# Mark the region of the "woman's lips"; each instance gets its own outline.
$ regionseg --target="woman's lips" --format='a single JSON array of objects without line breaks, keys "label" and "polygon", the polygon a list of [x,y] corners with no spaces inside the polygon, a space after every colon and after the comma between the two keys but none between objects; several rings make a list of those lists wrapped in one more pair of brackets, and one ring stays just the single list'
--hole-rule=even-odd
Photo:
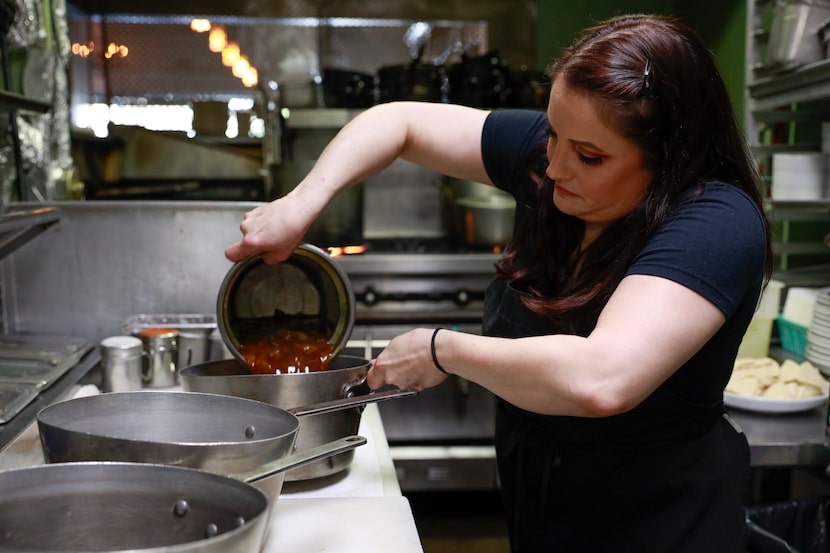
[{"label": "woman's lips", "polygon": [[573,193],[569,191],[560,185],[555,183],[554,188],[555,192],[563,196],[570,197],[576,197],[576,194]]}]

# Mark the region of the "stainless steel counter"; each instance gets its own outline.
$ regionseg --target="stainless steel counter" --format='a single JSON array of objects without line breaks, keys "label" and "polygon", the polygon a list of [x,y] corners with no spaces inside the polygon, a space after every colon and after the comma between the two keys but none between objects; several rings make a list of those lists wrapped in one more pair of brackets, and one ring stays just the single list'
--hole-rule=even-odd
[{"label": "stainless steel counter", "polygon": [[97,348],[93,348],[80,361],[46,389],[40,391],[37,397],[8,422],[0,425],[0,453],[20,434],[35,421],[36,415],[39,410],[55,402],[66,399],[76,385],[98,366],[100,355]]},{"label": "stainless steel counter", "polygon": [[781,467],[796,466],[827,467],[830,463],[830,442],[825,435],[827,411],[827,404],[809,411],[798,413],[758,414],[731,408],[730,414],[745,432],[750,446],[752,467]]},{"label": "stainless steel counter", "polygon": [[[334,550],[344,553],[366,553],[394,551],[398,553],[424,553],[408,500],[401,495],[377,405],[371,403],[363,412],[358,433],[367,438],[367,444],[357,449],[351,466],[341,473],[309,481],[289,482],[285,484],[272,512],[268,536],[262,548],[262,553],[285,551],[325,551]],[[23,468],[44,463],[36,423],[32,421],[4,451],[0,451],[0,470]],[[90,392],[74,385],[68,392],[81,395]],[[371,521],[371,528],[367,530],[366,521]]]}]

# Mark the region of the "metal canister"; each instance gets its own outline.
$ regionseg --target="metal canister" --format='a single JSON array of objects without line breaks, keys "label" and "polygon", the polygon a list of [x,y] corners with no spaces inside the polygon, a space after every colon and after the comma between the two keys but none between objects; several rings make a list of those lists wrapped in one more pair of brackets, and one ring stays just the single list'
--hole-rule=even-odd
[{"label": "metal canister", "polygon": [[177,349],[177,360],[176,365],[178,370],[197,364],[202,363],[209,360],[210,350],[210,345],[209,334],[205,332],[199,332],[179,330]]},{"label": "metal canister", "polygon": [[266,264],[258,254],[234,265],[227,274],[220,288],[217,304],[217,318],[218,328],[225,344],[234,357],[245,363],[244,357],[240,352],[240,345],[267,334],[277,327],[325,336],[332,349],[332,357],[337,355],[350,337],[354,326],[355,298],[347,275],[333,257],[318,247],[303,243],[287,259],[279,264]]},{"label": "metal canister", "polygon": [[143,344],[141,340],[132,336],[112,336],[101,340],[100,345],[102,376],[102,384],[105,392],[120,392],[141,390],[143,386]]},{"label": "metal canister", "polygon": [[177,357],[178,330],[170,328],[149,328],[141,331],[140,337],[147,355],[147,362],[144,366],[143,381],[146,386],[155,388],[175,386],[178,382],[178,376],[176,363]]}]

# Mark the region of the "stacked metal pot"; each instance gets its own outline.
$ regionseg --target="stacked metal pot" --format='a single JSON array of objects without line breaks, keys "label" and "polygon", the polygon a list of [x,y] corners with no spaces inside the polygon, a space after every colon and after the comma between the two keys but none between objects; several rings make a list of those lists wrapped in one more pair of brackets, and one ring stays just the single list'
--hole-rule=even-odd
[{"label": "stacked metal pot", "polygon": [[198,363],[182,371],[183,392],[156,390],[105,393],[52,404],[38,412],[37,423],[46,465],[0,472],[0,533],[5,551],[127,551],[149,553],[207,552],[254,553],[260,551],[268,529],[269,514],[287,479],[311,479],[347,469],[355,448],[367,442],[356,434],[363,406],[379,400],[411,396],[416,392],[393,390],[373,393],[365,384],[369,361],[336,355],[327,371],[317,373],[252,375],[239,352],[242,318],[278,312],[302,326],[312,317],[318,327],[331,329],[332,351],[338,353],[353,327],[354,299],[347,279],[324,251],[304,244],[284,264],[266,265],[259,256],[233,266],[220,289],[217,308],[223,337],[236,359]]}]

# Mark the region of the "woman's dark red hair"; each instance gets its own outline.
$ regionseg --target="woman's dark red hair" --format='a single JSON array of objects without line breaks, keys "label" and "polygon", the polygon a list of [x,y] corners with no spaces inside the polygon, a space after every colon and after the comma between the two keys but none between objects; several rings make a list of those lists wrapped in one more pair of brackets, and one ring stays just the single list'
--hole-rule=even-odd
[{"label": "woman's dark red hair", "polygon": [[[585,251],[580,251],[584,230],[583,221],[559,212],[552,203],[553,184],[544,174],[544,168],[530,168],[538,183],[539,200],[532,208],[533,212],[508,245],[498,270],[510,279],[527,281],[531,293],[526,301],[529,308],[559,320],[582,335],[590,332],[600,311],[645,242],[683,199],[698,192],[705,181],[721,181],[742,188],[763,210],[763,198],[756,166],[737,123],[730,100],[714,59],[696,32],[671,17],[648,15],[632,15],[613,18],[585,31],[547,71],[551,81],[563,79],[570,90],[580,91],[594,101],[602,119],[641,148],[645,162],[655,176],[637,209],[611,224]],[[531,257],[520,268],[517,260],[518,244],[533,244]],[[767,227],[767,275],[771,270],[772,260]]]}]

